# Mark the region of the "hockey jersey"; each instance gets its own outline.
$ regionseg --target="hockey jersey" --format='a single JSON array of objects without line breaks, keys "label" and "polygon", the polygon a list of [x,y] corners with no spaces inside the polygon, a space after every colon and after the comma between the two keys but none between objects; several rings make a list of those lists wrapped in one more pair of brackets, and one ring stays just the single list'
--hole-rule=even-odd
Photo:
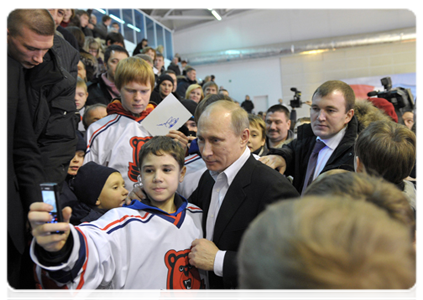
[{"label": "hockey jersey", "polygon": [[146,142],[152,138],[148,131],[142,126],[142,120],[154,109],[155,105],[149,104],[144,112],[137,118],[127,111],[123,109],[121,102],[119,100],[115,100],[107,106],[108,115],[92,124],[89,127],[86,134],[87,138],[87,149],[84,164],[93,161],[101,165],[107,166],[118,170],[121,174],[125,182],[127,189],[131,190],[134,182],[136,184],[139,173],[138,164],[138,153],[141,148]]},{"label": "hockey jersey", "polygon": [[71,289],[195,289],[204,288],[204,278],[196,268],[188,264],[188,257],[192,241],[198,238],[202,238],[202,230],[201,226],[202,210],[176,194],[181,204],[175,213],[169,214],[155,207],[134,200],[130,206],[112,209],[99,219],[90,223],[83,223],[75,227],[71,225],[71,232],[74,242],[71,254],[67,262],[55,267],[41,265],[34,251],[34,241],[31,247],[31,256],[37,267],[39,275],[41,269],[47,270],[48,277],[56,283],[58,288],[63,287]]}]

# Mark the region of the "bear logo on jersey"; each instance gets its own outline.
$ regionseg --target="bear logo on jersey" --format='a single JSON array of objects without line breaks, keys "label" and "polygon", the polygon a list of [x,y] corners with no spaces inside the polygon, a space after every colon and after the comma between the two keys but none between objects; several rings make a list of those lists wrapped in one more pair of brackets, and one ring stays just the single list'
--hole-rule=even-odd
[{"label": "bear logo on jersey", "polygon": [[180,251],[170,250],[166,253],[165,258],[165,262],[168,269],[167,284],[167,289],[205,289],[204,281],[200,277],[198,269],[194,267],[189,264],[188,256],[190,249]]},{"label": "bear logo on jersey", "polygon": [[128,177],[131,181],[136,182],[137,182],[137,178],[140,173],[138,166],[139,154],[139,152],[141,148],[146,142],[152,138],[153,137],[132,137],[129,142],[133,150],[132,153],[132,162],[129,162],[128,171]]}]

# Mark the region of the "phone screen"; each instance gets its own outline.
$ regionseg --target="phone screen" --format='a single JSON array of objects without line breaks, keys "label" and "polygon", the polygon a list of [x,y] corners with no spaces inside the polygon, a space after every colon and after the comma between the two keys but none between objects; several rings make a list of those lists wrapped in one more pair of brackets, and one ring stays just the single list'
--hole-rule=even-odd
[{"label": "phone screen", "polygon": [[55,192],[52,190],[42,190],[42,194],[43,200],[44,202],[53,206],[53,211],[52,209],[51,213],[57,213],[56,201],[55,200]]}]

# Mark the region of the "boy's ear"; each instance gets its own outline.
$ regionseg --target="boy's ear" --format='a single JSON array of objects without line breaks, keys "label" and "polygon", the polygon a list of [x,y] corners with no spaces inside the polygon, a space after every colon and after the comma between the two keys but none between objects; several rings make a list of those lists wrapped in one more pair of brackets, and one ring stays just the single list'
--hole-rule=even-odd
[{"label": "boy's ear", "polygon": [[181,169],[180,175],[179,182],[182,183],[185,175],[186,173],[186,166],[182,166],[184,167]]},{"label": "boy's ear", "polygon": [[97,201],[95,203],[96,206],[99,206],[101,203],[99,199],[97,199]]},{"label": "boy's ear", "polygon": [[363,165],[358,156],[356,156],[356,172],[359,173],[364,173],[366,172],[365,169],[364,165]]}]

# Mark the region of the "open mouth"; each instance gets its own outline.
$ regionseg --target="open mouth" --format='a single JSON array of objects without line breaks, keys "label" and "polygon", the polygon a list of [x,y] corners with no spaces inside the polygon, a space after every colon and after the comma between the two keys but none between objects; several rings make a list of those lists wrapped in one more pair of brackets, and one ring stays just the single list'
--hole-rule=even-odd
[{"label": "open mouth", "polygon": [[186,289],[192,289],[192,281],[190,278],[186,280],[183,280],[183,283]]}]

